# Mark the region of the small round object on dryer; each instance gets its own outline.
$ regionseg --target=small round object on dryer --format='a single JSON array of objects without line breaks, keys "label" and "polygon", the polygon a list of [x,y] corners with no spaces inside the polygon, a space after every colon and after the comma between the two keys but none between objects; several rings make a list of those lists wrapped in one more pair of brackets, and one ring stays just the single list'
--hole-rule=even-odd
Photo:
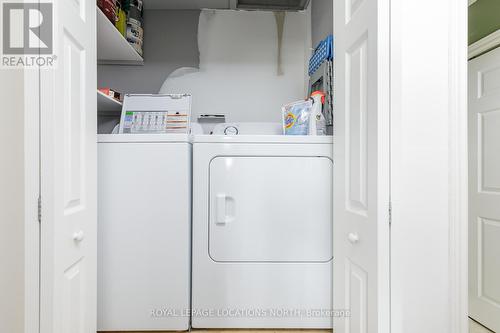
[{"label": "small round object on dryer", "polygon": [[235,126],[227,126],[224,130],[224,134],[227,135],[238,135],[239,133],[239,131],[237,127]]}]

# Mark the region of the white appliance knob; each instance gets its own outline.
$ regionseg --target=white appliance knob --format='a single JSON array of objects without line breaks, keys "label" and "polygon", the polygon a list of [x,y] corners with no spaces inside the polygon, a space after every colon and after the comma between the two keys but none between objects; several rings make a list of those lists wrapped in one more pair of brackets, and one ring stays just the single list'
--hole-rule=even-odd
[{"label": "white appliance knob", "polygon": [[81,242],[84,238],[84,234],[82,230],[79,231],[74,233],[73,236],[73,240],[76,242]]},{"label": "white appliance knob", "polygon": [[348,236],[348,240],[353,244],[357,243],[359,240],[359,235],[356,233],[349,233]]},{"label": "white appliance knob", "polygon": [[237,127],[235,126],[229,126],[225,128],[224,133],[226,135],[238,135],[239,133],[239,131]]}]

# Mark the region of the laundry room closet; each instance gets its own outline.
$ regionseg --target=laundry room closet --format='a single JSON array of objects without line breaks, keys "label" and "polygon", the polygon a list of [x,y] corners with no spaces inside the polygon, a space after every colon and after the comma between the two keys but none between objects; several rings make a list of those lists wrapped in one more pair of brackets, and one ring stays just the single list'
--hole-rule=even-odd
[{"label": "laundry room closet", "polygon": [[[281,122],[279,109],[286,103],[300,99],[307,95],[309,82],[308,67],[313,48],[332,33],[333,5],[331,1],[321,0],[311,0],[306,10],[280,12],[261,9],[257,10],[232,9],[231,0],[183,1],[157,0],[144,0],[142,41],[143,57],[127,45],[102,13],[98,11],[98,88],[110,88],[122,94],[133,93],[191,92],[201,97],[193,98],[192,121],[211,122],[206,115],[224,116],[228,122]],[[109,120],[121,110],[121,105],[98,98],[99,124],[99,133],[110,133]],[[288,5],[302,1],[278,1],[278,3]],[[213,122],[223,121],[220,117]]]},{"label": "laundry room closet", "polygon": [[98,331],[182,331],[195,329],[332,329],[333,198],[333,0],[97,0],[98,222]]}]

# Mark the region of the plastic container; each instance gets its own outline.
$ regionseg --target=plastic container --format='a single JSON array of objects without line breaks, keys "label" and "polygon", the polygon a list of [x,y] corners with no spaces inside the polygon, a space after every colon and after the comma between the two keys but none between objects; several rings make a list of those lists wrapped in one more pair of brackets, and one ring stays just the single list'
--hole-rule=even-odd
[{"label": "plastic container", "polygon": [[312,109],[312,98],[307,100],[303,100],[287,104],[282,107],[283,127],[283,135],[308,135],[309,133],[310,120]]}]

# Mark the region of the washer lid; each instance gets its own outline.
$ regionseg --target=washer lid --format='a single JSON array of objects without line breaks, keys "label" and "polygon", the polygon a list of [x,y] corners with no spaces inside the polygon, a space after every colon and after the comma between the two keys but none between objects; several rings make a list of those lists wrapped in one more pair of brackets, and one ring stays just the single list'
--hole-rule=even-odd
[{"label": "washer lid", "polygon": [[280,135],[195,135],[193,141],[195,143],[268,143],[301,144],[333,144],[333,136],[296,136],[288,135],[290,136]]},{"label": "washer lid", "polygon": [[191,136],[187,134],[99,134],[98,137],[98,143],[122,143],[145,142],[154,142],[187,143],[191,143]]}]

